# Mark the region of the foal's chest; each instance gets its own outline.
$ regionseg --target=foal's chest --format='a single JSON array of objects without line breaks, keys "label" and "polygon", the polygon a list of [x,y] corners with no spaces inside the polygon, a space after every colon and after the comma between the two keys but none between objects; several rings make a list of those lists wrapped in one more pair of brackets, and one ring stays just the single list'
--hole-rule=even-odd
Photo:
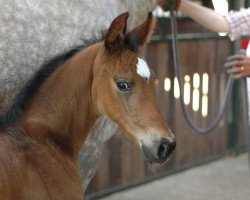
[{"label": "foal's chest", "polygon": [[[80,181],[78,170],[76,165],[68,158],[61,155],[55,155],[51,156],[49,153],[45,153],[41,155],[38,163],[34,163],[29,166],[33,168],[33,171],[28,172],[30,177],[29,184],[36,192],[40,187],[40,192],[44,192],[48,198],[45,199],[58,200],[83,200],[83,193]],[[37,182],[37,186],[35,185]]]},{"label": "foal's chest", "polygon": [[79,175],[76,164],[71,159],[57,151],[46,147],[44,148],[37,144],[32,145],[32,143],[25,148],[13,148],[13,146],[8,143],[3,142],[0,137],[0,145],[1,143],[0,152],[8,152],[3,155],[5,156],[0,156],[0,173],[4,173],[0,178],[0,197],[6,200],[12,200],[16,199],[21,200],[83,200],[83,192],[81,187]]}]

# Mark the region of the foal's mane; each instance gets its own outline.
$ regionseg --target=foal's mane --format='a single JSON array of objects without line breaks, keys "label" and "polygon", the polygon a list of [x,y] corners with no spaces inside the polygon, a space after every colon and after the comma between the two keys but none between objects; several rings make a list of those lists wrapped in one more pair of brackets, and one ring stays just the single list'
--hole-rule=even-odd
[{"label": "foal's mane", "polygon": [[91,45],[101,41],[96,39],[97,40],[84,40],[82,45],[76,47],[66,52],[57,55],[51,59],[45,62],[44,63],[40,68],[31,78],[21,90],[15,97],[9,109],[5,113],[0,116],[0,128],[5,128],[9,126],[10,126],[18,121],[22,118],[25,108],[29,103],[32,98],[33,95],[38,91],[41,86],[48,78],[49,77],[68,60],[78,53],[80,51],[90,46]]}]

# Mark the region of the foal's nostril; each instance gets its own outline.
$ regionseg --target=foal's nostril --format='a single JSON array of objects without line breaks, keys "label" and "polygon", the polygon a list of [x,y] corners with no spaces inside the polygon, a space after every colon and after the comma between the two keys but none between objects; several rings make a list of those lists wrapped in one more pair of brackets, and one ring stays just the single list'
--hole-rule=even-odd
[{"label": "foal's nostril", "polygon": [[166,139],[162,139],[162,140],[158,149],[157,155],[160,160],[166,160],[167,158],[172,152],[175,148],[176,146],[176,142],[174,141],[175,142],[171,142]]},{"label": "foal's nostril", "polygon": [[162,143],[159,147],[158,152],[158,157],[160,158],[164,158],[167,154],[168,146],[166,142]]}]

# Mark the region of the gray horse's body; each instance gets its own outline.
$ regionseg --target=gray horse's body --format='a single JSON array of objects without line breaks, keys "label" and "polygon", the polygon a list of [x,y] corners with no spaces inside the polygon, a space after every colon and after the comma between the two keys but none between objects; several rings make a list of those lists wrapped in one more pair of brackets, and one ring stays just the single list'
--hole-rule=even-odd
[{"label": "gray horse's body", "polygon": [[[143,21],[146,17],[148,12],[155,7],[157,0],[62,0],[0,0],[0,111],[3,112],[15,94],[39,67],[41,63],[59,53],[81,44],[83,39],[99,38],[104,30],[108,28],[112,20],[118,15],[126,11],[130,12],[130,18],[128,26],[131,29]],[[79,161],[81,174],[81,179],[84,187],[86,187],[96,171],[103,143],[116,132],[116,126],[110,124],[106,118],[97,124],[100,127],[94,127],[81,152]]]}]

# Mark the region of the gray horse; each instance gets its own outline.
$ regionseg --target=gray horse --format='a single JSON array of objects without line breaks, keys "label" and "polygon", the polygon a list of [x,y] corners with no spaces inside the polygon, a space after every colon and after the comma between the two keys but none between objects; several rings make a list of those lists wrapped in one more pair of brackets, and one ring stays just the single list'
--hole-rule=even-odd
[{"label": "gray horse", "polygon": [[[131,29],[140,23],[145,20],[148,12],[153,10],[159,0],[73,0],[52,0],[0,0],[0,102],[0,111],[4,111],[15,94],[39,67],[41,63],[59,53],[81,44],[83,39],[100,38],[103,30],[107,29],[114,18],[125,11],[129,11],[130,15],[128,29]],[[81,174],[81,179],[84,190],[85,189],[96,171],[104,142],[110,138],[116,131],[116,125],[106,119],[98,119],[96,125],[92,128],[91,133],[80,153],[79,160],[79,166]]]}]

